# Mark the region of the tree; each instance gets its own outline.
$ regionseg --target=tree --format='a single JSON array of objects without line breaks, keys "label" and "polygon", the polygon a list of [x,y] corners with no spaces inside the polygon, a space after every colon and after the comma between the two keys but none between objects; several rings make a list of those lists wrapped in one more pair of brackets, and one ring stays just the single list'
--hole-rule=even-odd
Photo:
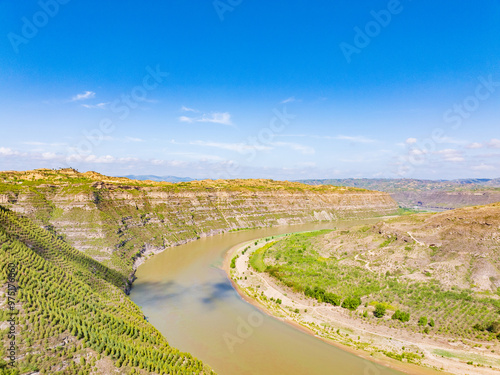
[{"label": "tree", "polygon": [[396,319],[401,321],[402,322],[408,322],[410,319],[410,314],[407,312],[402,311],[398,309],[392,316],[392,319],[396,320]]},{"label": "tree", "polygon": [[418,322],[419,325],[423,326],[427,325],[427,317],[423,316],[421,317],[420,318]]},{"label": "tree", "polygon": [[382,304],[378,303],[375,308],[374,313],[373,313],[375,317],[380,318],[381,318],[385,315],[386,311],[386,307]]}]

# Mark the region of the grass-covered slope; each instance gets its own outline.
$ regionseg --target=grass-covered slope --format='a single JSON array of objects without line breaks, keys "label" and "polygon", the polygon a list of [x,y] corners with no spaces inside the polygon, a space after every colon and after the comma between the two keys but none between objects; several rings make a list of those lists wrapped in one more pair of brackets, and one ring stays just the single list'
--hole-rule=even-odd
[{"label": "grass-covered slope", "polygon": [[496,342],[500,336],[500,203],[486,206],[461,209],[435,215],[423,214],[397,218],[371,226],[364,226],[345,231],[319,232],[293,235],[254,253],[251,262],[258,271],[265,271],[296,291],[318,300],[351,309],[362,319],[396,328],[402,328],[412,331],[465,339]]},{"label": "grass-covered slope", "polygon": [[[0,373],[11,374],[25,374],[37,371],[44,374],[109,374],[113,373],[132,374],[203,374],[212,373],[203,363],[189,355],[169,346],[160,333],[146,321],[141,311],[120,289],[124,281],[120,273],[106,267],[75,249],[32,222],[0,206],[0,255],[1,348]],[[14,342],[15,367],[10,366],[11,342]],[[13,339],[10,324],[13,319],[15,335]]]}]

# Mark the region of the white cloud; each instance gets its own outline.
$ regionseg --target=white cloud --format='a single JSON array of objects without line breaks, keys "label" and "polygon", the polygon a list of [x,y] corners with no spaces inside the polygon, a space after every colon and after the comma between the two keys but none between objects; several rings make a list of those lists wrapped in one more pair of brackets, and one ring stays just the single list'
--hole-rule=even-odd
[{"label": "white cloud", "polygon": [[270,143],[272,146],[283,147],[288,147],[303,154],[313,154],[315,153],[315,149],[311,147],[295,143],[287,142],[274,142]]},{"label": "white cloud", "polygon": [[500,139],[492,139],[487,143],[488,147],[493,148],[500,148]]},{"label": "white cloud", "polygon": [[293,96],[291,97],[290,97],[282,101],[281,100],[281,104],[285,104],[297,101],[297,99]]},{"label": "white cloud", "polygon": [[[182,116],[178,117],[179,121],[188,123],[199,122],[206,122],[232,126],[231,116],[229,112],[214,112],[209,114],[204,114],[198,117],[194,117]],[[187,111],[192,109],[186,108]],[[196,110],[191,110],[194,111]]]},{"label": "white cloud", "polygon": [[216,123],[226,125],[232,125],[231,119],[231,115],[227,112],[219,113],[220,112],[217,112],[209,114],[204,114],[201,119],[196,120],[196,121],[201,122],[205,122]]},{"label": "white cloud", "polygon": [[186,112],[195,112],[195,113],[199,112],[198,110],[194,109],[184,106],[182,106],[181,109],[181,111]]},{"label": "white cloud", "polygon": [[49,143],[34,141],[27,141],[21,143],[25,145],[38,146],[48,146],[52,147],[63,146],[67,145],[67,143]]},{"label": "white cloud", "polygon": [[127,136],[126,138],[125,136],[125,140],[128,142],[145,142],[144,140],[140,138],[136,138]]},{"label": "white cloud", "polygon": [[45,160],[50,160],[57,159],[58,157],[58,155],[52,152],[44,152],[46,153],[42,153],[42,158]]},{"label": "white cloud", "polygon": [[345,140],[357,143],[372,143],[376,141],[362,136],[351,136],[339,135],[335,137],[327,137],[330,138],[341,140]]},{"label": "white cloud", "polygon": [[461,162],[465,160],[460,151],[453,149],[446,149],[438,151],[435,153],[438,154],[442,156],[442,157],[445,161],[456,162]]},{"label": "white cloud", "polygon": [[192,152],[171,152],[167,155],[181,156],[201,161],[220,161],[225,160],[221,157],[216,155],[204,154]]},{"label": "white cloud", "polygon": [[298,164],[297,162],[297,167],[310,168],[316,167],[316,163],[314,162],[299,162]]},{"label": "white cloud", "polygon": [[496,168],[490,165],[487,165],[483,163],[482,164],[474,166],[471,167],[472,170],[480,171],[484,171],[493,170]]},{"label": "white cloud", "polygon": [[417,139],[415,138],[407,138],[405,142],[405,143],[410,145],[411,144],[415,144],[417,141]]},{"label": "white cloud", "polygon": [[1,147],[0,148],[0,155],[7,156],[17,155],[20,153],[9,148]]},{"label": "white cloud", "polygon": [[185,116],[181,116],[177,119],[180,119],[178,120],[182,122],[191,123],[195,121],[195,120],[196,119]]},{"label": "white cloud", "polygon": [[102,102],[104,103],[99,103],[95,105],[86,104],[82,104],[83,107],[90,109],[106,109],[107,107],[110,103],[108,102]]},{"label": "white cloud", "polygon": [[471,149],[478,149],[483,148],[483,144],[477,142],[473,142],[466,146],[466,148]]},{"label": "white cloud", "polygon": [[246,151],[253,150],[263,151],[266,150],[271,150],[272,148],[267,146],[259,145],[250,145],[242,143],[230,143],[212,142],[202,141],[192,141],[188,143],[191,145],[204,146],[218,148],[242,153]]},{"label": "white cloud", "polygon": [[90,99],[95,97],[95,92],[91,91],[85,91],[84,93],[78,94],[72,97],[71,101],[77,101]]},{"label": "white cloud", "polygon": [[416,148],[412,148],[411,150],[410,148],[409,154],[412,155],[423,155],[428,153],[427,150],[423,150]]}]

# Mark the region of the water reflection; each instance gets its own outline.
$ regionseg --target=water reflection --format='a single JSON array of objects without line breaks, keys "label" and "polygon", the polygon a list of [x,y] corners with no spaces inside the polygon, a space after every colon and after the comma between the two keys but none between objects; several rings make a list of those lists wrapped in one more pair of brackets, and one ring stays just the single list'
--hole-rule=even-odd
[{"label": "water reflection", "polygon": [[162,332],[172,346],[191,353],[209,364],[220,374],[257,374],[261,375],[274,374],[363,374],[375,368],[378,375],[393,375],[401,373],[374,364],[354,355],[327,344],[286,324],[279,320],[268,316],[242,299],[233,288],[225,273],[214,266],[222,264],[223,257],[229,248],[239,243],[270,235],[275,235],[292,231],[311,230],[338,227],[339,223],[262,229],[210,237],[167,250],[139,267],[131,298],[140,306],[153,325]]}]

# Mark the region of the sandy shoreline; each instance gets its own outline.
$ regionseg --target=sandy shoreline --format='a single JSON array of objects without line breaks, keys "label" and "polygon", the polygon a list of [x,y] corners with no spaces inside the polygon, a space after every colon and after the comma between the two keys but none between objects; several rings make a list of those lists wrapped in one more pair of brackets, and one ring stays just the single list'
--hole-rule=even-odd
[{"label": "sandy shoreline", "polygon": [[[265,239],[259,239],[256,247],[254,244],[256,240],[248,241],[234,246],[226,253],[223,264],[223,268],[232,284],[242,299],[260,309],[265,313],[293,326],[301,331],[309,334],[341,349],[378,364],[410,374],[426,375],[435,374],[500,374],[497,370],[486,367],[476,367],[457,360],[432,355],[432,350],[441,349],[439,342],[428,343],[415,340],[415,342],[409,341],[407,337],[391,337],[381,334],[371,327],[361,322],[357,322],[350,317],[342,315],[343,311],[325,316],[321,309],[327,311],[327,307],[317,306],[310,301],[301,301],[299,296],[288,297],[288,293],[283,293],[283,288],[274,284],[273,280],[267,275],[262,275],[249,268],[248,262],[249,254],[266,243]],[[388,350],[389,345],[393,345],[399,341],[422,351],[425,355],[421,365],[413,364],[396,360],[383,355],[379,350]],[[332,325],[337,329],[370,342],[366,347],[371,350],[359,349],[359,343],[354,343],[352,339],[343,339],[331,338],[332,334],[325,334],[324,329],[317,323]],[[278,296],[284,301],[279,306],[266,299],[256,298],[257,287],[262,294],[264,289],[267,296]],[[291,311],[293,307],[309,307],[310,313],[303,313],[295,314]],[[240,255],[234,269],[230,268],[231,261],[236,254]],[[244,249],[250,246],[245,255],[241,254]],[[453,350],[446,346],[441,347],[448,351]],[[249,279],[243,281],[243,275]]]}]

